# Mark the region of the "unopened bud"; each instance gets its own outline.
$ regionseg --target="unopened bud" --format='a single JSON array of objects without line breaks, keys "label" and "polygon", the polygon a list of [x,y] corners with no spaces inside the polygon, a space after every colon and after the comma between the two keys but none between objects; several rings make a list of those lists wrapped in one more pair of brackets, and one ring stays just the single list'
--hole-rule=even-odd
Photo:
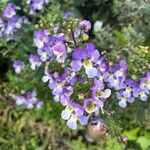
[{"label": "unopened bud", "polygon": [[84,99],[84,94],[80,93],[78,96],[79,99],[82,100]]},{"label": "unopened bud", "polygon": [[83,41],[88,41],[89,40],[89,36],[86,34],[84,34],[83,37]]}]

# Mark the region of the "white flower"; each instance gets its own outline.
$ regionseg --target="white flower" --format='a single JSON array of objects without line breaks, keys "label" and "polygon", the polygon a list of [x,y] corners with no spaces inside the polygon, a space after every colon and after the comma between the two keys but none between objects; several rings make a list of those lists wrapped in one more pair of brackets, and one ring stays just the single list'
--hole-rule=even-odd
[{"label": "white flower", "polygon": [[94,24],[94,32],[98,32],[101,31],[103,23],[102,21],[96,21]]}]

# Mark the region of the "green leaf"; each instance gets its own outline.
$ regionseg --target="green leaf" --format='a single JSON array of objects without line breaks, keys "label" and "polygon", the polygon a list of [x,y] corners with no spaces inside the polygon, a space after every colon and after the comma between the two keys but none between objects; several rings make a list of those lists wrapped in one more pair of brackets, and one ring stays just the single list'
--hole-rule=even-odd
[{"label": "green leaf", "polygon": [[0,38],[0,48],[2,46],[6,46],[7,44],[6,40],[4,38]]},{"label": "green leaf", "polygon": [[5,3],[9,1],[10,0],[0,0],[1,3]]},{"label": "green leaf", "polygon": [[137,142],[138,143],[139,143],[142,149],[142,150],[146,150],[150,145],[150,137],[149,139],[150,135],[149,134],[149,137],[145,136],[142,136],[138,137]]},{"label": "green leaf", "polygon": [[0,138],[0,143],[6,143],[9,142],[5,139],[1,137]]},{"label": "green leaf", "polygon": [[131,130],[127,131],[126,132],[125,130],[123,134],[128,137],[129,140],[136,140],[138,132],[139,132],[140,128],[138,127]]},{"label": "green leaf", "polygon": [[127,44],[128,42],[128,40],[124,33],[117,31],[115,31],[115,33],[116,39],[119,44],[123,46]]},{"label": "green leaf", "polygon": [[26,23],[22,24],[22,29],[26,32],[33,31],[35,27],[31,24],[29,23]]}]

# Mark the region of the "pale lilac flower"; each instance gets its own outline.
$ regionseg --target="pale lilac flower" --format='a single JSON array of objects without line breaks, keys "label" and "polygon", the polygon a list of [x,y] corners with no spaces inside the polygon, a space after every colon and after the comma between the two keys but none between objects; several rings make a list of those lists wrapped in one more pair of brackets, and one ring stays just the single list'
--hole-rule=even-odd
[{"label": "pale lilac flower", "polygon": [[45,83],[49,81],[50,80],[52,80],[52,76],[50,72],[51,71],[45,70],[44,71],[44,76],[42,77],[42,81]]},{"label": "pale lilac flower", "polygon": [[108,67],[108,71],[106,75],[105,73],[105,81],[109,83],[108,84],[110,88],[114,88],[116,90],[120,90],[124,88],[125,86],[125,82],[127,69],[127,65],[125,61],[124,60],[120,60],[119,63],[116,64]]},{"label": "pale lilac flower", "polygon": [[125,108],[127,105],[127,100],[128,102],[127,98],[123,97],[122,97],[118,104],[119,104],[120,107]]},{"label": "pale lilac flower", "polygon": [[73,130],[77,129],[77,118],[73,113],[70,118],[67,122],[67,126]]},{"label": "pale lilac flower", "polygon": [[84,20],[80,22],[80,26],[83,31],[87,32],[91,29],[91,25],[90,21]]},{"label": "pale lilac flower", "polygon": [[46,49],[40,48],[42,49],[38,49],[37,52],[40,57],[40,59],[42,62],[46,62],[48,59],[48,55],[46,51],[44,50]]},{"label": "pale lilac flower", "polygon": [[5,30],[6,35],[8,35],[12,33],[12,31],[13,33],[15,29],[17,29],[21,28],[21,24],[23,23],[22,18],[19,18],[18,16],[14,16],[8,20]]},{"label": "pale lilac flower", "polygon": [[45,4],[48,4],[49,0],[28,0],[27,3],[28,4],[30,5],[30,10],[29,12],[31,15],[35,15],[36,11],[42,10]]},{"label": "pale lilac flower", "polygon": [[65,43],[60,42],[56,42],[53,47],[53,52],[56,57],[57,61],[63,63],[65,61],[66,55],[66,48],[64,44]]},{"label": "pale lilac flower", "polygon": [[104,89],[104,82],[101,80],[94,79],[94,86],[92,88],[92,95],[94,99],[98,100],[102,100],[102,101],[110,97],[111,94],[111,90],[109,89]]},{"label": "pale lilac flower", "polygon": [[142,101],[146,101],[148,98],[148,96],[150,92],[150,71],[147,71],[143,77],[141,78],[139,88],[140,86],[140,93],[139,91],[140,98]]},{"label": "pale lilac flower", "polygon": [[4,8],[2,16],[8,19],[9,19],[14,16],[16,15],[16,5],[12,3],[8,3],[6,7]]},{"label": "pale lilac flower", "polygon": [[43,101],[39,101],[39,103],[38,101],[36,105],[37,109],[40,109],[44,104],[44,102]]},{"label": "pale lilac flower", "polygon": [[14,60],[13,63],[13,67],[15,72],[18,74],[22,72],[23,69],[24,71],[25,66],[24,62],[23,62],[20,60]]},{"label": "pale lilac flower", "polygon": [[84,115],[78,118],[81,125],[87,125],[88,121],[88,117]]},{"label": "pale lilac flower", "polygon": [[23,18],[16,16],[11,17],[10,19],[8,19],[6,23],[4,23],[2,28],[1,29],[1,36],[3,36],[7,38],[7,40],[9,40],[13,38],[14,33],[18,31],[21,27],[23,23],[27,23],[28,21],[29,20],[25,17],[21,17]]},{"label": "pale lilac flower", "polygon": [[70,11],[66,12],[65,11],[63,18],[66,18],[64,19],[72,17],[75,15]]},{"label": "pale lilac flower", "polygon": [[128,98],[132,96],[134,97],[138,97],[139,95],[139,89],[140,91],[139,86],[136,81],[135,81],[131,79],[127,79],[125,83],[126,86],[124,91],[123,92],[123,96]]},{"label": "pale lilac flower", "polygon": [[37,48],[39,48],[39,49],[43,47],[45,43],[48,39],[48,31],[43,29],[41,29],[34,32],[34,43]]},{"label": "pale lilac flower", "polygon": [[88,124],[87,123],[87,119],[84,115],[83,117],[83,111],[82,107],[78,104],[71,102],[69,103],[68,104],[68,105],[65,110],[62,111],[61,115],[62,119],[67,120],[67,126],[72,129],[75,130],[77,127],[77,120],[78,120],[84,125]]},{"label": "pale lilac flower", "polygon": [[29,61],[31,65],[32,66],[30,66],[32,70],[34,70],[40,66],[41,64],[40,60],[38,56],[34,54],[30,54],[29,57]]},{"label": "pale lilac flower", "polygon": [[131,79],[127,79],[125,82],[125,85],[124,89],[123,89],[119,91],[117,91],[117,97],[120,101],[119,100],[119,105],[123,108],[124,108],[128,105],[125,103],[130,102],[128,103],[132,103],[136,100],[134,99],[139,96],[140,90],[139,86],[136,81],[135,81]]},{"label": "pale lilac flower", "polygon": [[44,103],[40,100],[37,98],[37,95],[35,91],[31,91],[33,92],[28,92],[22,95],[17,95],[15,96],[15,100],[17,105],[23,105],[28,109],[32,109],[35,105],[38,109],[42,107]]},{"label": "pale lilac flower", "polygon": [[1,29],[4,25],[4,22],[2,18],[0,16],[0,27]]},{"label": "pale lilac flower", "polygon": [[75,28],[74,31],[74,37],[76,38],[81,34],[81,30],[79,28]]}]

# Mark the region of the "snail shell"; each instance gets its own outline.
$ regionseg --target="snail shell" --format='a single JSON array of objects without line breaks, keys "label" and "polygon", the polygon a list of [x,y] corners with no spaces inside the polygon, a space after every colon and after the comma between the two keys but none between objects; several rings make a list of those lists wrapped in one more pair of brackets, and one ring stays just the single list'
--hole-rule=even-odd
[{"label": "snail shell", "polygon": [[99,140],[104,139],[102,140],[106,139],[107,135],[108,135],[107,131],[108,131],[105,125],[98,120],[90,122],[87,126],[86,133],[86,138],[88,142],[94,142],[95,140]]}]

